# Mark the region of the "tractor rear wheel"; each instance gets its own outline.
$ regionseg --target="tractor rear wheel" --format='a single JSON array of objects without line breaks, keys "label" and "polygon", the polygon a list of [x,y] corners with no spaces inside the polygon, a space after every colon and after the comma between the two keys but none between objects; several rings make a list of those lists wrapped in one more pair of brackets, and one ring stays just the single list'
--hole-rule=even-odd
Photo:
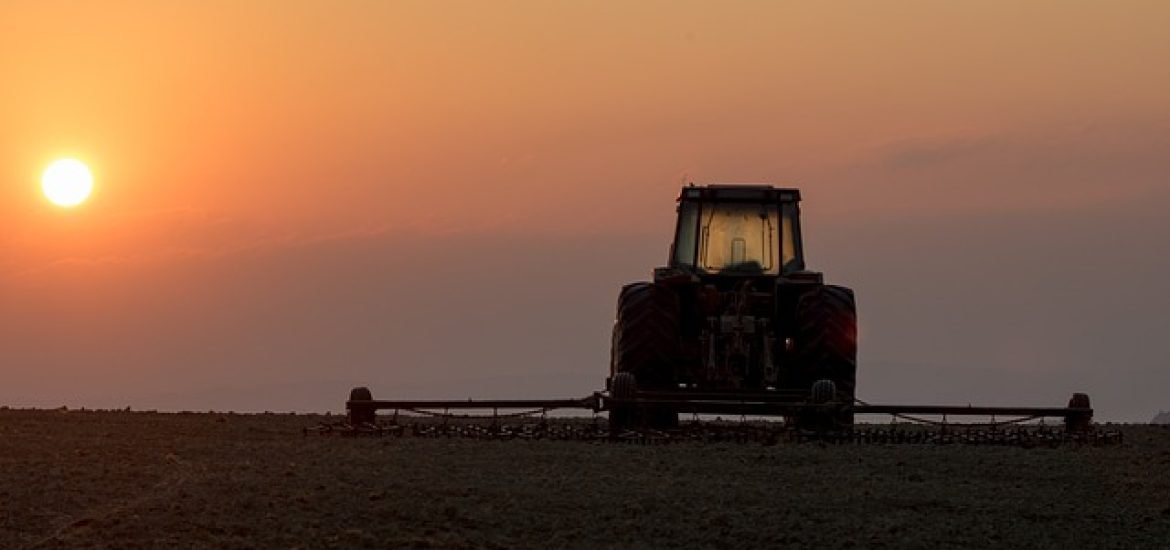
[{"label": "tractor rear wheel", "polygon": [[[817,380],[824,379],[832,381],[836,386],[838,400],[851,405],[855,397],[857,342],[857,324],[855,300],[852,290],[841,286],[821,285],[800,295],[797,306],[796,346],[797,362],[801,374],[798,383],[807,388]],[[843,429],[853,425],[853,412],[842,412],[836,421]]]},{"label": "tractor rear wheel", "polygon": [[[654,283],[640,282],[627,285],[621,291],[618,302],[617,320],[614,328],[611,371],[614,376],[623,373],[630,373],[636,378],[639,388],[654,390],[671,389],[675,383],[675,368],[682,356],[680,306],[677,294],[669,288]],[[677,412],[671,409],[652,408],[644,412],[644,422],[651,427],[668,428],[677,426]]]}]

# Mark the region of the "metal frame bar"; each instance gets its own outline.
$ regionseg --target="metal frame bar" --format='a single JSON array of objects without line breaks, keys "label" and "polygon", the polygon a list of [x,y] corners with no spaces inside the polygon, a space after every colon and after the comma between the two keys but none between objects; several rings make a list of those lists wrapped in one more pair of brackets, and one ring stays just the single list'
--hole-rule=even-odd
[{"label": "metal frame bar", "polygon": [[594,409],[597,404],[596,395],[584,398],[572,399],[533,400],[400,400],[391,400],[347,401],[346,408],[351,409],[357,407],[376,410],[401,409],[421,409],[425,410],[448,409],[454,410],[479,409],[560,409],[572,408],[585,409]]},{"label": "metal frame bar", "polygon": [[851,408],[854,414],[968,416],[1012,416],[1074,419],[1092,418],[1093,408],[1065,407],[959,406],[939,405],[855,404],[814,404],[801,401],[783,393],[743,394],[709,392],[639,392],[632,399],[618,399],[599,392],[587,397],[574,399],[463,400],[352,400],[345,403],[348,410],[423,410],[578,409],[599,412],[609,411],[617,407],[670,407],[681,413],[759,416],[787,416],[809,411]]}]

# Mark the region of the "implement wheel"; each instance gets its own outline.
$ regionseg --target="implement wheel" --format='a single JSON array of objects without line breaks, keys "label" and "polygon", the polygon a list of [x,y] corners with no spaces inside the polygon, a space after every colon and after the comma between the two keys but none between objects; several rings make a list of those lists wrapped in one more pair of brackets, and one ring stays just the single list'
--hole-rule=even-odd
[{"label": "implement wheel", "polygon": [[[350,406],[348,409],[348,419],[350,424],[355,426],[368,423],[375,423],[376,417],[376,410],[372,408]],[[371,391],[365,387],[356,387],[351,390],[349,397],[349,401],[369,401],[373,399]]]},{"label": "implement wheel", "polygon": [[[801,373],[798,384],[809,389],[816,380],[830,380],[836,387],[836,401],[852,405],[855,397],[857,344],[856,307],[852,290],[841,286],[821,285],[800,295],[797,306],[796,348],[797,360]],[[851,410],[837,414],[836,422],[841,429],[850,429],[853,424],[853,414]]]},{"label": "implement wheel", "polygon": [[[675,368],[683,355],[681,337],[681,314],[678,296],[674,291],[661,285],[645,282],[626,284],[619,295],[617,320],[614,328],[611,371],[615,381],[622,372],[632,374],[641,389],[673,389],[675,380]],[[657,407],[643,411],[641,420],[651,428],[674,428],[678,423],[677,412],[668,408]]]},{"label": "implement wheel", "polygon": [[[1065,422],[1067,431],[1071,433],[1081,433],[1090,431],[1092,422],[1092,412],[1080,413],[1066,417]],[[1074,393],[1068,404],[1068,408],[1086,409],[1091,410],[1091,405],[1089,396],[1084,393]]]}]

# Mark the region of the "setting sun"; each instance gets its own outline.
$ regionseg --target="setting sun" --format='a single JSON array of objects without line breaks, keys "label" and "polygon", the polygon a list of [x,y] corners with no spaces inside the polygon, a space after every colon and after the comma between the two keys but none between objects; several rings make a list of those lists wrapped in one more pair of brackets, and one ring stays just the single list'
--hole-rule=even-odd
[{"label": "setting sun", "polygon": [[75,159],[63,159],[52,162],[42,175],[42,189],[45,196],[50,202],[63,207],[71,207],[79,205],[87,199],[91,193],[93,186],[92,176],[87,166],[83,163]]}]

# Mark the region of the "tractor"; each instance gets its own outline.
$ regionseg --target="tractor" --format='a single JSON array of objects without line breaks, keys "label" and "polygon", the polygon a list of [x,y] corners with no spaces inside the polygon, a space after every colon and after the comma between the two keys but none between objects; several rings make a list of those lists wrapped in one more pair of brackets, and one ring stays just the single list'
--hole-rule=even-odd
[{"label": "tractor", "polygon": [[829,421],[833,428],[851,429],[856,376],[857,337],[855,299],[851,288],[826,284],[822,273],[807,269],[801,236],[799,190],[768,185],[690,185],[683,187],[677,201],[677,222],[666,266],[653,269],[653,280],[627,284],[620,290],[612,338],[610,373],[605,383],[611,395],[618,400],[653,394],[659,404],[642,407],[618,407],[611,411],[611,425],[670,428],[687,409],[681,404],[714,396],[723,399],[764,395],[798,404],[837,404],[830,417],[791,418],[797,423]]},{"label": "tractor", "polygon": [[[1114,443],[1121,440],[1119,432],[1094,432],[1088,394],[1075,393],[1066,407],[1003,407],[866,403],[856,399],[857,320],[853,290],[825,283],[823,274],[806,268],[802,241],[798,190],[767,185],[684,186],[677,201],[677,221],[666,265],[653,270],[652,280],[624,285],[619,294],[606,390],[571,399],[437,400],[374,400],[369,388],[354,387],[346,404],[350,416],[339,432],[346,435],[404,433],[397,421],[400,411],[443,417],[442,424],[411,428],[416,433],[512,438],[519,432],[499,425],[500,410],[521,410],[507,417],[542,415],[536,437],[597,437],[584,423],[569,431],[546,423],[544,415],[551,410],[574,409],[609,413],[607,439],[621,441],[664,441],[731,436],[741,441],[761,436],[774,443],[775,432],[765,429],[752,435],[722,422],[679,425],[680,415],[729,415],[746,419],[783,417],[793,436],[835,441],[954,442],[946,417],[991,416],[991,424],[965,424],[993,427],[966,441],[1014,442],[1030,446],[1037,441]],[[907,432],[854,427],[854,415],[894,415],[915,423],[938,423],[914,415],[942,415],[941,432],[915,431],[907,440]],[[1041,423],[1034,432],[997,430],[999,426],[1050,417],[1064,418],[1065,432],[1055,434]],[[491,410],[490,426],[470,427],[447,423],[453,410]],[[376,410],[395,410],[390,426],[378,422]],[[1019,417],[997,422],[996,417]]]}]

